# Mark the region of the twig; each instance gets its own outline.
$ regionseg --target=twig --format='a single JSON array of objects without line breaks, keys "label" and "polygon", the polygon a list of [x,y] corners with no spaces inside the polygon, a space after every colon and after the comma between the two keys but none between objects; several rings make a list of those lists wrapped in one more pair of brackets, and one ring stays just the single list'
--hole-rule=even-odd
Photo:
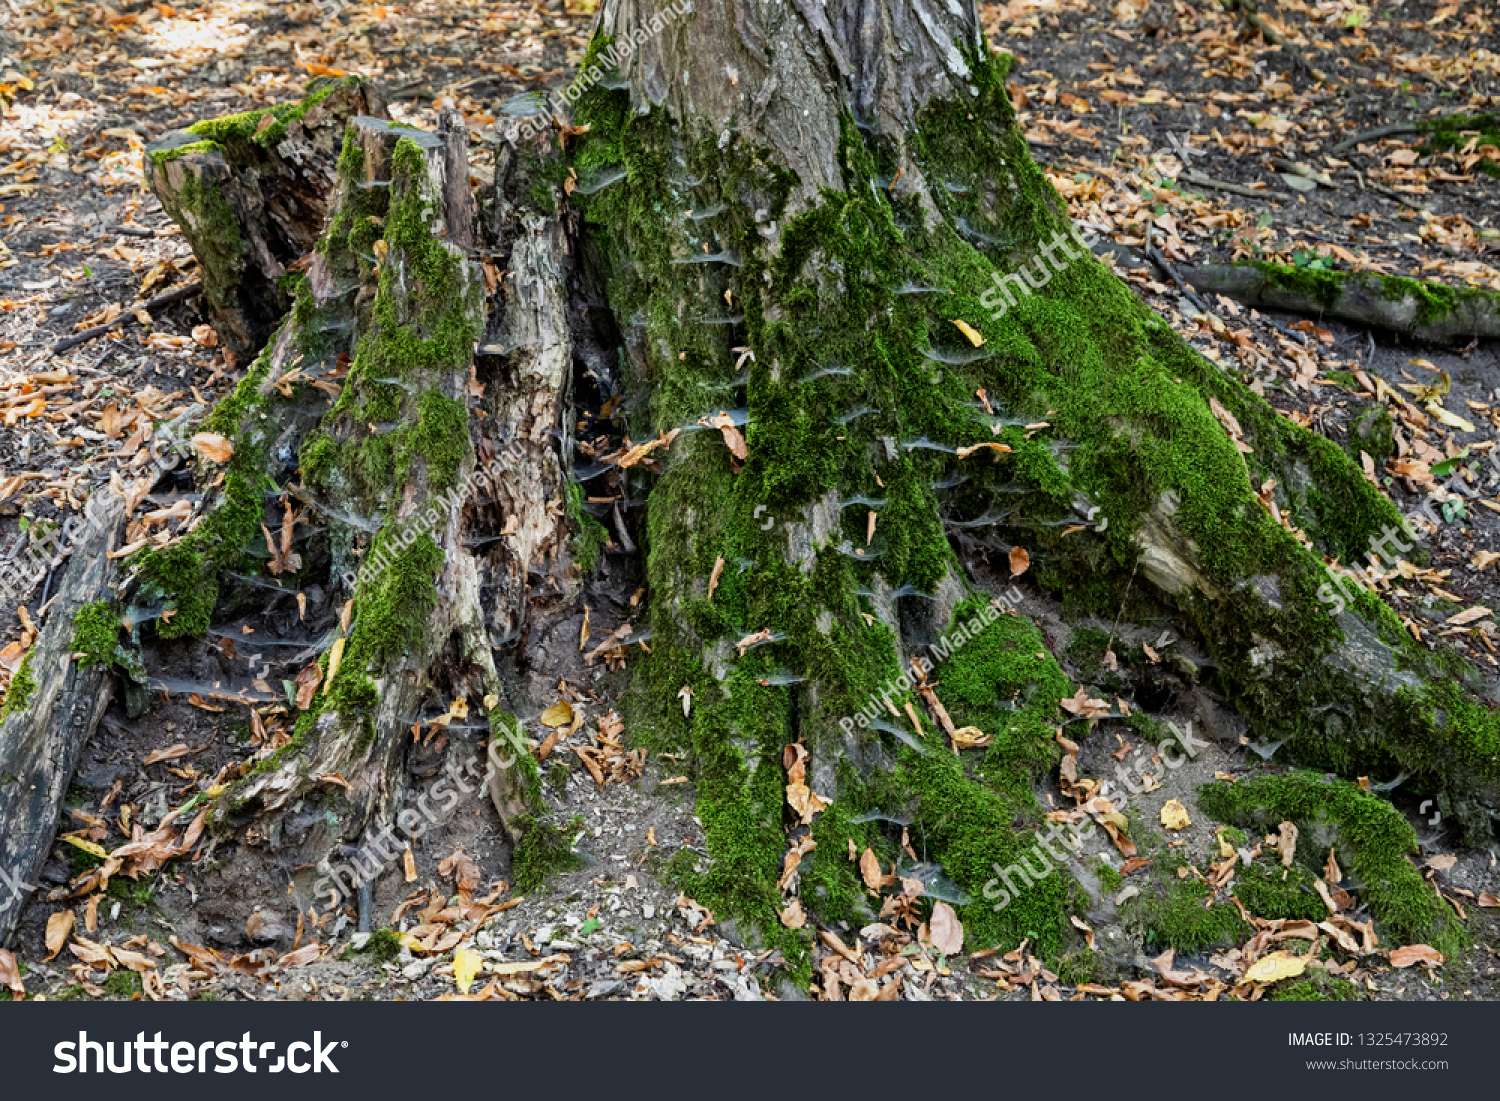
[{"label": "twig", "polygon": [[1146,225],[1145,242],[1146,253],[1152,261],[1178,288],[1200,312],[1206,314],[1210,312],[1206,302],[1190,287],[1184,282],[1168,261],[1163,253],[1156,248],[1153,243],[1154,225],[1148,221]]},{"label": "twig", "polygon": [[1194,170],[1186,170],[1179,177],[1199,186],[1252,198],[1271,199],[1284,202],[1294,198],[1290,193],[1271,189],[1258,190],[1240,185],[1219,181],[1201,174]]},{"label": "twig", "polygon": [[[133,309],[123,312],[110,322],[84,330],[59,340],[50,347],[50,355],[56,355],[136,320]],[[202,281],[192,283],[165,293],[145,302],[141,307],[149,313],[196,296],[202,292]]]},{"label": "twig", "polygon": [[1278,46],[1288,52],[1297,66],[1316,80],[1332,87],[1337,87],[1337,83],[1312,64],[1298,47],[1294,45],[1273,29],[1260,17],[1253,0],[1221,0],[1226,10],[1231,11],[1237,10],[1245,17],[1246,21],[1258,31],[1266,42]]},{"label": "twig", "polygon": [[1365,142],[1396,135],[1421,132],[1421,127],[1413,123],[1395,123],[1385,125],[1361,132],[1335,145],[1330,149],[1330,153],[1335,155]]}]

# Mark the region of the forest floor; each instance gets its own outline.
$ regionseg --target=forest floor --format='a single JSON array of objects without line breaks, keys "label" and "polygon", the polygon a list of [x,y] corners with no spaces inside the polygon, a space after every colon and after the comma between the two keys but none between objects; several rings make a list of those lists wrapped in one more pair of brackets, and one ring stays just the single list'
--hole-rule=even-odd
[{"label": "forest floor", "polygon": [[[1500,290],[1500,180],[1485,174],[1480,141],[1429,151],[1413,132],[1369,141],[1334,156],[1333,146],[1367,128],[1442,114],[1500,111],[1500,37],[1495,14],[1478,1],[1267,3],[1264,15],[1338,86],[1319,85],[1288,55],[1210,4],[1017,0],[980,6],[992,45],[1016,55],[1011,88],[1032,148],[1077,217],[1108,226],[1114,266],[1195,348],[1252,383],[1279,411],[1341,444],[1372,406],[1392,413],[1394,456],[1371,474],[1407,515],[1435,495],[1444,517],[1428,534],[1429,561],[1392,563],[1379,586],[1417,638],[1454,644],[1493,685],[1500,678],[1491,608],[1500,608],[1500,479],[1482,459],[1500,440],[1500,364],[1494,344],[1426,348],[1315,316],[1261,314],[1219,297],[1197,304],[1145,256],[1153,244],[1178,273],[1207,262],[1256,257],[1306,268],[1364,269]],[[584,759],[610,755],[628,669],[583,661],[581,615],[536,639],[510,705],[540,742],[543,713],[564,700],[572,713],[542,763],[581,866],[528,893],[508,889],[515,872],[484,793],[464,793],[439,827],[395,861],[370,900],[372,926],[402,929],[368,939],[343,910],[304,924],[305,904],[276,883],[235,881],[233,868],[202,871],[191,858],[85,897],[66,898],[69,881],[163,810],[209,787],[226,766],[275,742],[232,696],[217,642],[192,652],[192,675],[165,687],[139,721],[114,706],[79,767],[65,830],[13,944],[29,996],[330,999],[450,997],[474,967],[473,993],[505,998],[796,998],[756,935],[670,889],[664,869],[673,852],[704,847],[686,764],[659,758],[595,778]],[[188,300],[53,356],[51,344],[194,279],[192,252],[141,180],[144,144],[195,120],[294,100],[314,77],[358,71],[381,82],[396,118],[430,127],[440,106],[456,106],[470,122],[475,176],[486,176],[490,125],[509,96],[566,82],[588,39],[592,4],[224,2],[109,6],[84,0],[0,0],[0,572],[39,533],[75,514],[93,490],[140,475],[147,428],[225,395],[241,373]],[[890,999],[1274,997],[1275,987],[1242,982],[1244,944],[1173,959],[1131,918],[1129,881],[1080,914],[1104,963],[1097,980],[1051,971],[1025,951],[947,958],[926,938],[885,926],[821,931],[818,994]],[[1186,640],[1121,636],[1111,624],[1072,623],[1022,575],[1021,604],[1079,685],[1208,733],[1211,745],[1182,769],[1160,769],[1131,826],[1143,851],[1180,855],[1211,872],[1219,841],[1193,795],[1205,780],[1281,767],[1272,747],[1256,747],[1196,673],[1203,663]],[[1474,947],[1467,958],[1433,970],[1372,957],[1336,965],[1344,992],[1372,998],[1500,998],[1500,872],[1494,852],[1459,849],[1419,796],[1396,786],[1389,796],[1418,829],[1424,875],[1463,919]],[[53,577],[0,599],[0,682],[7,682],[46,615]],[[588,589],[596,639],[631,615],[640,564],[613,552]],[[1128,728],[1104,719],[1080,739],[1079,775],[1107,776],[1130,750]],[[132,536],[173,530],[172,507],[192,486],[167,481],[141,501]],[[418,788],[465,738],[443,734],[411,755]],[[1193,824],[1170,832],[1158,824],[1168,800],[1180,801]],[[1187,146],[1194,180],[1154,157]],[[293,616],[287,600],[261,630],[273,637]],[[1303,163],[1327,182],[1283,172],[1271,159]],[[1456,474],[1471,488],[1468,502],[1439,487]],[[1102,664],[1081,627],[1108,636]]]}]

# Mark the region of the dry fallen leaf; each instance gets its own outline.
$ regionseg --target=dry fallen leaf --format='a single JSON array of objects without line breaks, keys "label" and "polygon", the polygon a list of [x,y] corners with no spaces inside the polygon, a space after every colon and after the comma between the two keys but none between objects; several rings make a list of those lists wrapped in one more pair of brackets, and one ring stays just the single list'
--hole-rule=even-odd
[{"label": "dry fallen leaf", "polygon": [[1019,577],[1027,571],[1030,565],[1029,552],[1019,547],[1013,547],[1009,553],[1009,562],[1010,574],[1012,578]]},{"label": "dry fallen leaf", "polygon": [[717,556],[708,585],[707,592],[707,599],[711,600],[714,592],[719,582],[725,563],[723,556]]},{"label": "dry fallen leaf", "polygon": [[1263,957],[1250,966],[1244,976],[1245,980],[1260,983],[1272,983],[1303,974],[1308,966],[1309,956],[1298,956],[1286,951],[1275,951]]},{"label": "dry fallen leaf", "polygon": [[964,939],[964,930],[952,907],[944,901],[935,901],[929,925],[929,932],[934,948],[945,956],[957,956],[962,950]]},{"label": "dry fallen leaf", "polygon": [[867,887],[873,891],[878,891],[884,882],[884,876],[878,859],[871,849],[866,848],[861,855],[859,862],[861,875]]},{"label": "dry fallen leaf", "polygon": [[786,928],[797,929],[803,928],[806,924],[806,916],[801,907],[800,900],[794,896],[789,903],[779,914],[780,921]]},{"label": "dry fallen leaf", "polygon": [[13,998],[18,1000],[25,996],[25,988],[20,976],[16,961],[12,953],[8,950],[0,949],[0,987],[8,988],[12,992]]},{"label": "dry fallen leaf", "polygon": [[1164,804],[1160,812],[1160,822],[1166,829],[1175,831],[1183,829],[1190,825],[1191,821],[1186,809],[1178,799],[1171,799]]},{"label": "dry fallen leaf", "polygon": [[1283,867],[1291,867],[1295,858],[1296,846],[1299,834],[1298,828],[1292,822],[1281,822],[1279,828],[1279,835],[1275,843]]},{"label": "dry fallen leaf", "polygon": [[455,952],[453,966],[455,984],[459,991],[467,994],[483,965],[483,958],[478,952],[460,946]]},{"label": "dry fallen leaf", "polygon": [[70,908],[51,913],[46,923],[45,942],[48,954],[45,959],[50,960],[56,957],[65,944],[75,925],[75,914]]},{"label": "dry fallen leaf", "polygon": [[192,436],[190,441],[193,447],[208,460],[217,463],[227,463],[232,456],[234,449],[232,444],[224,437],[215,433],[201,432]]},{"label": "dry fallen leaf", "polygon": [[1419,963],[1431,967],[1439,966],[1446,962],[1446,956],[1426,944],[1418,944],[1393,949],[1390,954],[1391,965],[1397,969],[1409,967]]},{"label": "dry fallen leaf", "polygon": [[541,724],[548,727],[559,727],[569,725],[573,720],[573,710],[567,701],[560,700],[544,711],[540,718]]},{"label": "dry fallen leaf", "polygon": [[953,324],[958,328],[974,347],[982,346],[985,342],[985,338],[976,330],[966,322],[962,320],[954,320]]}]

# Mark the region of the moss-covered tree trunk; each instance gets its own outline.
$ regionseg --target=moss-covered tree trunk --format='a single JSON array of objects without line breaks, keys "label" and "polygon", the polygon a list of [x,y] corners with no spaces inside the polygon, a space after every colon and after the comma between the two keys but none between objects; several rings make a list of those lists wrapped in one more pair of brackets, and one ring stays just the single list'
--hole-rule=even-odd
[{"label": "moss-covered tree trunk", "polygon": [[[1075,692],[1035,625],[999,600],[1019,562],[1071,612],[1177,627],[1212,657],[1211,678],[1257,735],[1343,774],[1403,771],[1443,794],[1445,811],[1482,834],[1500,803],[1500,732],[1487,701],[1370,595],[1334,600],[1322,558],[1355,561],[1399,516],[1335,446],[1282,418],[1238,380],[1196,354],[1074,239],[1064,206],[1030,157],[1005,93],[1005,62],[986,48],[971,0],[725,0],[705,5],[606,0],[565,132],[509,125],[484,245],[506,272],[486,311],[457,122],[432,135],[361,120],[347,131],[329,222],[284,324],[206,427],[234,444],[226,466],[202,473],[215,503],[188,537],[137,560],[135,604],[165,612],[145,634],[163,645],[232,623],[284,573],[323,589],[318,691],[290,741],[217,799],[222,843],[274,849],[310,866],[396,808],[412,718],[459,697],[497,710],[505,655],[539,605],[564,606],[579,591],[569,529],[570,361],[594,357],[632,446],[615,455],[625,498],[646,503],[634,533],[648,559],[650,656],[639,655],[629,712],[631,735],[691,760],[709,856],[685,850],[673,869],[700,900],[756,926],[795,962],[808,956],[801,914],[854,923],[876,916],[849,854],[868,848],[956,902],[972,941],[1064,945],[1071,881],[1056,875],[998,912],[983,896],[997,866],[1014,865],[1044,813],[1034,790],[1061,759],[1061,703]],[[503,823],[521,842],[546,816],[528,757],[494,780]],[[474,492],[465,478],[500,454],[523,460]],[[463,505],[419,519],[456,486]]]}]

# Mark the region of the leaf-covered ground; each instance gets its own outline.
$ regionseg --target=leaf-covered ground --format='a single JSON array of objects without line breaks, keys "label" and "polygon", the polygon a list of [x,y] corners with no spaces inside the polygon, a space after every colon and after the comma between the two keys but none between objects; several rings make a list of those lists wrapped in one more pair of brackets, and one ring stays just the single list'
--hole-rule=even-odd
[{"label": "leaf-covered ground", "polygon": [[[1312,270],[1366,270],[1500,290],[1500,181],[1483,170],[1500,152],[1465,130],[1443,149],[1415,131],[1333,148],[1370,127],[1500,111],[1500,39],[1495,11],[1480,1],[1265,3],[1261,17],[1300,54],[1268,43],[1216,4],[1020,0],[981,6],[993,46],[1016,55],[1010,82],[1032,149],[1077,217],[1106,227],[1118,271],[1206,356],[1249,381],[1285,414],[1347,446],[1408,515],[1431,497],[1443,522],[1424,527],[1429,560],[1385,562],[1377,584],[1420,640],[1446,639],[1495,683],[1500,480],[1486,460],[1500,429],[1500,367],[1493,344],[1427,349],[1316,316],[1264,315],[1212,295],[1194,301],[1150,255],[1154,248],[1178,276],[1203,263],[1255,258]],[[669,887],[668,861],[693,860],[703,845],[687,763],[648,756],[642,770],[623,755],[612,714],[626,676],[567,656],[537,673],[521,710],[582,867],[523,891],[485,799],[466,795],[442,828],[395,862],[375,898],[374,924],[402,931],[365,941],[346,912],[306,916],[277,883],[245,882],[245,902],[199,896],[192,815],[161,821],[243,761],[274,749],[286,716],[215,697],[221,672],[210,663],[157,697],[138,723],[113,710],[81,764],[61,839],[13,947],[28,997],[310,998],[382,997],[656,998],[798,996],[754,934]],[[140,181],[143,144],[195,119],[292,101],[314,77],[356,71],[379,79],[399,119],[430,126],[440,105],[456,106],[471,123],[476,178],[488,172],[487,128],[510,95],[566,81],[588,38],[592,5],[291,3],[120,4],[28,0],[0,11],[0,563],[107,485],[138,486],[148,429],[225,394],[240,374],[189,301],[146,316],[139,304],[195,279],[191,250]],[[820,931],[813,948],[813,996],[859,998],[1497,997],[1495,855],[1461,848],[1401,785],[1371,793],[1411,823],[1422,847],[1406,860],[1474,946],[1443,967],[1409,945],[1361,940],[1366,884],[1324,865],[1285,912],[1257,912],[1245,883],[1287,879],[1286,831],[1226,833],[1198,803],[1198,787],[1221,775],[1242,782],[1282,767],[1273,747],[1241,746],[1184,640],[1071,622],[1022,574],[1022,604],[1083,694],[1068,702],[1077,759],[1046,796],[1065,807],[1069,784],[1113,773],[1142,743],[1129,725],[1096,715],[1145,710],[1219,735],[1189,766],[1155,768],[1127,829],[1136,855],[1117,880],[1102,871],[1075,919],[1079,947],[1062,960],[954,947],[962,931],[878,867],[860,866],[883,922]],[[0,604],[0,683],[9,683],[45,614],[53,577]],[[185,520],[188,482],[140,488],[126,542],[174,537]],[[591,589],[594,642],[635,613],[616,575]],[[100,856],[149,834],[157,846],[104,882]],[[131,323],[52,356],[53,342],[124,315]],[[553,738],[537,719],[562,698],[576,714]],[[542,648],[567,655],[583,632],[582,616]],[[441,732],[412,754],[418,769],[445,750]],[[1384,412],[1390,422],[1389,455],[1368,432]],[[1142,911],[1158,895],[1182,912]]]}]

